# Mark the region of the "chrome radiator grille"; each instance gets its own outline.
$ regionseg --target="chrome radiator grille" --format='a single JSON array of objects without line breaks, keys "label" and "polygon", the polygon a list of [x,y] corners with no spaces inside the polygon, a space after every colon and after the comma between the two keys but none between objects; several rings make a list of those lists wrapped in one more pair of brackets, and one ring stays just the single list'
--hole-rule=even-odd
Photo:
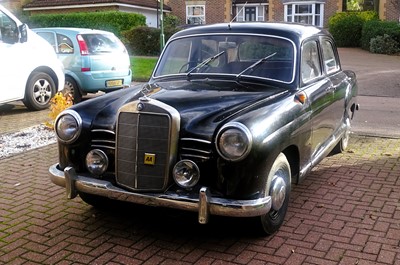
[{"label": "chrome radiator grille", "polygon": [[116,173],[117,182],[121,185],[134,190],[152,191],[163,190],[166,186],[168,182],[169,158],[170,146],[170,127],[171,125],[170,116],[164,113],[148,113],[126,112],[120,112],[117,127]]}]

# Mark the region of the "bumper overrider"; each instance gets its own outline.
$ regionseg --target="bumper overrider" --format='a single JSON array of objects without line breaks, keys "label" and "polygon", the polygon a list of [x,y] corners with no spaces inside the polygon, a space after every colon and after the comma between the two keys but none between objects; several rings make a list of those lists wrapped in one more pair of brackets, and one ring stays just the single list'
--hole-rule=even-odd
[{"label": "bumper overrider", "polygon": [[251,217],[265,215],[271,208],[271,197],[267,197],[251,200],[236,200],[212,197],[207,187],[201,187],[198,198],[195,198],[175,193],[137,193],[125,190],[118,187],[107,181],[85,177],[77,174],[73,167],[67,167],[63,171],[58,168],[57,163],[49,168],[51,181],[55,184],[66,188],[67,199],[73,199],[81,192],[110,198],[111,199],[139,204],[153,206],[167,207],[189,211],[198,212],[198,217],[199,223],[204,224],[208,222],[210,215],[217,215],[235,217]]}]

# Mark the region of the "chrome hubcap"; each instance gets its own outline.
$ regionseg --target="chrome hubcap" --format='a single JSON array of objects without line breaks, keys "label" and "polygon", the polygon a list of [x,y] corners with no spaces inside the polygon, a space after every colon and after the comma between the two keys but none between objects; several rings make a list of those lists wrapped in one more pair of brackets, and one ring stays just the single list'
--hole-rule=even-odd
[{"label": "chrome hubcap", "polygon": [[277,211],[281,208],[284,203],[286,195],[286,184],[282,177],[276,177],[273,182],[271,189],[272,205],[272,209],[276,211]]}]

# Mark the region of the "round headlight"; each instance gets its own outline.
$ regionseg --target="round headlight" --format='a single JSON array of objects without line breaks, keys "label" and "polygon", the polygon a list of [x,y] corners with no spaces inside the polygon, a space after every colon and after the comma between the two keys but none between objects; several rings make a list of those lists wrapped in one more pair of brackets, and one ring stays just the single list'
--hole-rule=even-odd
[{"label": "round headlight", "polygon": [[252,141],[252,137],[250,132],[247,127],[240,123],[234,122],[227,124],[221,128],[217,135],[216,142],[216,147],[218,152],[225,160],[232,161],[239,161],[243,159],[247,156],[251,149]]},{"label": "round headlight", "polygon": [[81,118],[78,113],[72,110],[66,110],[60,114],[57,118],[55,124],[55,129],[58,139],[62,142],[67,143],[71,143],[76,140],[79,136],[82,128],[82,122]]},{"label": "round headlight", "polygon": [[89,152],[86,157],[86,165],[89,172],[97,176],[101,175],[107,170],[109,161],[107,156],[103,151],[98,149],[94,149]]},{"label": "round headlight", "polygon": [[197,184],[200,177],[200,172],[198,167],[193,161],[187,160],[181,160],[174,166],[173,171],[173,177],[178,186],[179,186],[183,188],[191,188],[193,187]]}]

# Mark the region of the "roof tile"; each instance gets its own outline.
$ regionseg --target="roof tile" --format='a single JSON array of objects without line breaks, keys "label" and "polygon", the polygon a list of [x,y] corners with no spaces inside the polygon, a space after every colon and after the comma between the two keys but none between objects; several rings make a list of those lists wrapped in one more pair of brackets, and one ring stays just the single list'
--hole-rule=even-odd
[{"label": "roof tile", "polygon": [[[31,8],[36,7],[34,8],[47,7],[63,6],[76,5],[85,5],[92,4],[92,5],[108,3],[113,4],[123,4],[139,6],[153,8],[157,8],[159,4],[156,0],[34,0],[24,6],[24,8]],[[164,5],[164,9],[171,10],[170,6]]]}]

